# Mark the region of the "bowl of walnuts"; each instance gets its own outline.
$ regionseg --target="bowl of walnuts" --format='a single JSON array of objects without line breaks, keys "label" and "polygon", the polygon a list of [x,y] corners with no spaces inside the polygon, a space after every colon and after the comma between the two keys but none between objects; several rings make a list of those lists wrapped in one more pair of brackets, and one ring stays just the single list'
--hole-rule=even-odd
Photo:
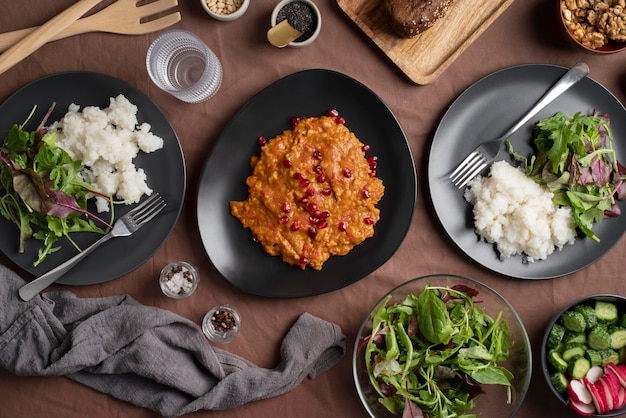
[{"label": "bowl of walnuts", "polygon": [[597,54],[611,54],[626,50],[626,0],[558,0],[559,21],[562,31],[571,44],[575,45],[590,53]]}]

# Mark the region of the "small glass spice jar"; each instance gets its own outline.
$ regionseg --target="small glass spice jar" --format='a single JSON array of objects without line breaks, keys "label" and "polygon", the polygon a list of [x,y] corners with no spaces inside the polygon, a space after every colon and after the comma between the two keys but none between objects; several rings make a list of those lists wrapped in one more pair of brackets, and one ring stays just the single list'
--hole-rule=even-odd
[{"label": "small glass spice jar", "polygon": [[240,328],[240,315],[236,308],[226,305],[220,305],[212,308],[205,316],[202,322],[202,329],[207,338],[212,342],[225,343],[232,341],[238,333]]},{"label": "small glass spice jar", "polygon": [[199,280],[199,276],[196,268],[189,263],[180,261],[176,262],[173,262],[167,265],[161,270],[160,279],[160,286],[163,293],[167,296],[176,299],[181,299],[189,296],[196,290]]},{"label": "small glass spice jar", "polygon": [[282,0],[274,7],[271,17],[271,26],[273,27],[284,20],[288,20],[288,23],[303,34],[299,37],[287,45],[291,47],[303,47],[309,45],[315,41],[319,34],[321,29],[321,13],[315,4],[310,0]]}]

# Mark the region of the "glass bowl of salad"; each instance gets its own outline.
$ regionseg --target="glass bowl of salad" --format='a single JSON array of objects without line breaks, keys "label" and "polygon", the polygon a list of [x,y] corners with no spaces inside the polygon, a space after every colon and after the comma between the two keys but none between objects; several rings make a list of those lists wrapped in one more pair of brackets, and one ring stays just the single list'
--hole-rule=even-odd
[{"label": "glass bowl of salad", "polygon": [[453,275],[430,275],[411,280],[391,290],[376,303],[364,320],[358,332],[353,355],[353,377],[361,402],[372,418],[404,416],[444,416],[467,413],[488,417],[513,417],[522,403],[530,385],[532,366],[531,345],[523,323],[511,305],[494,290],[475,280]]},{"label": "glass bowl of salad", "polygon": [[551,390],[560,401],[581,415],[603,417],[620,416],[626,413],[626,297],[609,294],[597,294],[584,297],[572,302],[555,315],[547,327],[541,344],[541,366],[544,377]]}]

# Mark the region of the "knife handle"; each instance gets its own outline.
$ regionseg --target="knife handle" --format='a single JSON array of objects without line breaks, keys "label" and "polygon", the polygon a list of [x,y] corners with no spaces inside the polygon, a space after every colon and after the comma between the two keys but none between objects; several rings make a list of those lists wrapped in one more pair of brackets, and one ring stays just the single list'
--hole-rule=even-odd
[{"label": "knife handle", "polygon": [[0,75],[28,56],[53,38],[59,33],[78,19],[103,0],[81,0],[76,3],[47,22],[32,32],[20,41],[15,44],[0,56]]}]

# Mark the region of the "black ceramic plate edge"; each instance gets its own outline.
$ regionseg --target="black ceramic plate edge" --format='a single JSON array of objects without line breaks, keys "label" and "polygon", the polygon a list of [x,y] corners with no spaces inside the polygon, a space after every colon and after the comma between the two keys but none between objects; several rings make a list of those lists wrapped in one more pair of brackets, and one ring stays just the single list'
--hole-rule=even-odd
[{"label": "black ceramic plate edge", "polygon": [[[92,72],[75,71],[52,74],[28,83],[10,96],[0,106],[0,137],[4,138],[12,124],[22,123],[35,104],[38,108],[25,128],[34,130],[53,101],[57,103],[49,121],[59,120],[67,111],[69,104],[76,103],[82,108],[91,105],[105,107],[109,105],[109,98],[123,93],[138,108],[137,117],[139,123],[149,122],[153,132],[164,139],[164,148],[150,154],[139,154],[134,160],[137,167],[144,168],[147,173],[149,186],[163,196],[168,206],[156,218],[138,232],[129,237],[117,238],[108,242],[69,271],[58,283],[69,285],[91,285],[113,280],[130,272],[146,262],[160,248],[172,231],[181,212],[186,190],[186,169],[181,147],[176,133],[164,114],[145,94],[124,81],[108,75]],[[50,255],[37,267],[32,267],[39,241],[31,240],[24,255],[17,252],[17,227],[1,216],[0,221],[3,231],[0,237],[0,250],[21,269],[37,277],[76,254],[76,250],[65,240],[60,241],[62,250]],[[72,236],[83,249],[99,238],[98,234],[82,233]],[[115,211],[116,219],[127,212],[131,207],[117,205]],[[102,219],[108,219],[109,215],[105,213]]]},{"label": "black ceramic plate edge", "polygon": [[[474,231],[471,207],[463,198],[463,192],[455,188],[448,180],[448,175],[465,156],[483,140],[496,138],[512,126],[568,69],[564,67],[547,64],[523,64],[494,72],[477,81],[464,91],[450,106],[439,123],[432,142],[428,165],[428,181],[430,197],[436,214],[445,232],[457,247],[470,258],[487,269],[512,278],[529,279],[549,279],[568,275],[585,268],[605,255],[621,238],[626,228],[626,216],[605,220],[593,228],[601,239],[599,244],[590,239],[578,238],[574,246],[565,246],[562,251],[557,250],[546,259],[532,263],[523,263],[520,255],[501,261],[493,246],[480,240]],[[533,123],[560,111],[570,114],[596,111],[609,114],[614,140],[614,147],[619,160],[626,161],[626,146],[620,138],[626,138],[626,110],[615,96],[592,78],[588,77],[572,87],[548,106],[510,138],[515,148],[525,155],[530,155],[532,151],[530,140]],[[626,202],[618,202],[622,212],[626,212]],[[503,150],[498,159],[508,158]]]},{"label": "black ceramic plate edge", "polygon": [[[393,255],[405,237],[412,221],[417,193],[417,179],[412,155],[403,131],[392,112],[377,95],[361,83],[343,74],[331,70],[313,69],[293,73],[269,85],[247,102],[235,115],[222,132],[206,162],[199,181],[197,210],[198,224],[204,247],[213,265],[227,281],[244,292],[264,297],[291,298],[317,295],[345,287],[372,273]],[[381,217],[374,236],[362,243],[345,256],[336,256],[327,261],[321,271],[301,270],[265,253],[260,246],[252,241],[250,231],[243,228],[238,220],[230,214],[229,201],[247,199],[248,192],[245,180],[252,172],[249,163],[250,157],[259,153],[258,136],[265,136],[269,139],[291,127],[291,116],[317,116],[325,114],[331,108],[335,108],[346,119],[346,124],[363,143],[370,144],[372,148],[368,155],[378,155],[378,174],[386,188],[385,195],[378,205],[381,211]]]}]

